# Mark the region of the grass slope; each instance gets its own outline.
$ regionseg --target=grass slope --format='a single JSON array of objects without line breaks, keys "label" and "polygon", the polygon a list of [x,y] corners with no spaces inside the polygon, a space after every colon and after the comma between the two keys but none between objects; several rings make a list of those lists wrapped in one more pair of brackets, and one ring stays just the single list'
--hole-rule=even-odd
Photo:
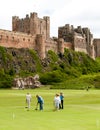
[{"label": "grass slope", "polygon": [[[61,90],[50,90],[37,89],[33,90],[0,90],[0,130],[99,130],[100,128],[100,91],[98,90],[88,90],[90,91],[82,90],[64,90],[63,91],[65,97],[64,102],[64,110],[57,111],[53,111],[53,100],[55,93],[58,93],[63,90]],[[38,94],[44,97],[45,104],[44,105],[44,111],[35,111],[35,107],[37,101],[35,95]],[[27,111],[27,109],[25,109],[26,104],[25,103],[25,97],[27,92],[29,92],[32,94],[32,98],[31,107],[30,111]]]}]

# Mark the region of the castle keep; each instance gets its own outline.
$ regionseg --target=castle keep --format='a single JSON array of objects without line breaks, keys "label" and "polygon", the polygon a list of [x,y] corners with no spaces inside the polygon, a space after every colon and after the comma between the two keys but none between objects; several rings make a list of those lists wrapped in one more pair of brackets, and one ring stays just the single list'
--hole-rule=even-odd
[{"label": "castle keep", "polygon": [[45,16],[45,17],[42,18],[44,19],[38,18],[38,17],[37,13],[30,13],[30,18],[29,15],[26,15],[26,17],[21,19],[20,20],[18,16],[16,16],[12,17],[12,31],[19,32],[21,32],[34,35],[40,34],[44,35],[47,40],[50,36],[50,18]]},{"label": "castle keep", "polygon": [[79,26],[76,28],[75,28],[71,25],[67,24],[64,26],[58,28],[58,38],[50,38],[50,18],[46,16],[42,18],[39,18],[37,14],[38,13],[30,13],[30,17],[29,15],[26,15],[26,17],[22,19],[21,19],[17,16],[13,16],[12,19],[12,31],[2,30],[0,30],[0,46],[18,48],[28,48],[36,50],[41,58],[41,59],[45,58],[48,51],[48,50],[52,50],[57,53],[62,53],[64,52],[64,48],[73,49],[73,50],[83,52],[87,54],[94,59],[96,58],[94,57],[100,57],[100,39],[93,39],[93,36],[88,28],[81,28],[81,26]]}]

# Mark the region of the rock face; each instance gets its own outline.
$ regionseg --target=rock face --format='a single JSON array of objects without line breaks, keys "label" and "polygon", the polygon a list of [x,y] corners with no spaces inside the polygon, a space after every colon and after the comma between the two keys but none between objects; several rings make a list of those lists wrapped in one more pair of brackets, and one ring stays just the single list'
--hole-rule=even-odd
[{"label": "rock face", "polygon": [[37,73],[34,77],[30,76],[25,78],[21,78],[19,77],[14,79],[13,87],[18,89],[31,88],[40,88],[41,87],[41,83],[39,81],[39,76]]},{"label": "rock face", "polygon": [[23,72],[27,71],[25,72],[28,73],[26,72],[31,73],[35,73],[35,74],[41,71],[39,70],[42,69],[41,62],[40,58],[39,58],[37,53],[35,53],[37,52],[31,49],[27,49],[23,48],[19,49],[13,48],[8,48],[0,47],[0,68],[4,68],[5,71],[9,73],[11,70],[11,74],[13,72],[18,75],[20,75],[18,74],[22,71]]}]

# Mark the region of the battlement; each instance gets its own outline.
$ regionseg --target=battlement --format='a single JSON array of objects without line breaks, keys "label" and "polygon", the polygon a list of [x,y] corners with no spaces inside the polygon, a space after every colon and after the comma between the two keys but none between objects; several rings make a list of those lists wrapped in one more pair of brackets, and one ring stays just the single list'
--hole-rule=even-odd
[{"label": "battlement", "polygon": [[50,17],[46,16],[44,16],[43,19],[47,21],[47,20],[50,21]]},{"label": "battlement", "polygon": [[37,18],[38,16],[39,15],[35,12],[31,13],[30,14],[30,18]]},{"label": "battlement", "polygon": [[13,16],[12,19],[15,20],[19,20],[19,17],[17,16]]}]

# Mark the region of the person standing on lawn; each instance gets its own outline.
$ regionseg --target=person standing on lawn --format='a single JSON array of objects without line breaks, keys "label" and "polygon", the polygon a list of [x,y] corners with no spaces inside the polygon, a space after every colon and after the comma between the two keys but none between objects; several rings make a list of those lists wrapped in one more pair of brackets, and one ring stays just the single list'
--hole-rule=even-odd
[{"label": "person standing on lawn", "polygon": [[[37,106],[38,108],[38,103],[39,105],[39,109],[42,110],[43,110],[43,107],[44,101],[42,97],[38,95],[36,95],[37,101]],[[37,108],[36,108],[36,109],[37,109]]]},{"label": "person standing on lawn", "polygon": [[60,109],[63,109],[65,107],[63,106],[64,100],[64,96],[62,92],[60,94],[61,105],[60,103]]},{"label": "person standing on lawn", "polygon": [[59,110],[59,105],[60,107],[61,102],[59,94],[56,94],[54,98],[54,102],[55,110]]},{"label": "person standing on lawn", "polygon": [[31,95],[32,94],[28,93],[26,95],[26,100],[28,111],[30,109],[31,99]]}]

